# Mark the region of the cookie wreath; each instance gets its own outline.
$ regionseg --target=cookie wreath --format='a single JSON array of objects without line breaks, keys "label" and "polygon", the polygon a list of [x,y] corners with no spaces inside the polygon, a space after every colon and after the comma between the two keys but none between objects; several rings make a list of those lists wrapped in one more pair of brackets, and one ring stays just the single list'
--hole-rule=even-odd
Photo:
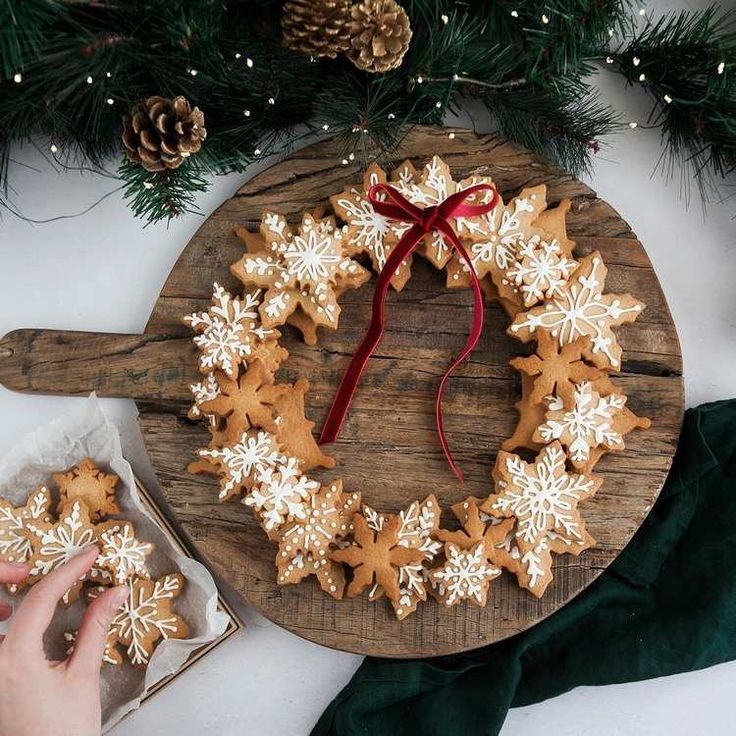
[{"label": "cookie wreath", "polygon": [[[500,201],[490,178],[475,175],[456,183],[447,164],[435,156],[420,173],[407,161],[389,175],[374,164],[361,182],[330,198],[336,217],[307,212],[296,227],[276,212],[263,213],[259,233],[238,230],[247,252],[230,269],[246,288],[242,295],[232,295],[215,283],[210,309],[184,318],[196,334],[202,380],[191,387],[195,400],[189,416],[206,420],[212,439],[189,470],[219,475],[221,501],[237,497],[252,510],[275,545],[278,584],[294,584],[314,574],[325,592],[337,599],[367,592],[371,600],[385,596],[401,620],[430,596],[449,607],[464,601],[486,606],[493,581],[506,569],[532,594],[541,597],[552,578],[553,554],[578,554],[595,545],[578,507],[602,485],[592,468],[604,453],[623,450],[626,433],[650,424],[626,408],[626,396],[608,377],[621,369],[621,352],[613,328],[634,320],[645,306],[632,296],[605,293],[606,266],[598,252],[577,258],[564,226],[569,200],[549,209],[544,185],[525,189],[507,203]],[[335,464],[315,440],[303,407],[308,382],[276,383],[276,373],[289,354],[279,343],[279,326],[294,325],[309,345],[318,342],[317,328],[339,329],[340,295],[365,284],[372,275],[358,259],[365,260],[379,274],[373,324],[346,374],[323,432],[323,439],[335,439],[366,360],[379,337],[382,296],[389,285],[400,291],[409,279],[414,254],[446,271],[448,288],[473,286],[476,302],[473,330],[477,340],[480,293],[500,303],[511,318],[508,334],[524,342],[537,342],[535,353],[513,359],[522,384],[518,427],[497,458],[486,498],[469,498],[451,508],[461,528],[440,529],[441,507],[433,494],[396,514],[382,513],[362,502],[361,494],[335,481],[322,485],[308,473]],[[449,462],[455,467],[441,427],[441,393],[437,402],[438,433]],[[511,453],[520,448],[538,453],[536,457]],[[473,348],[471,340],[452,368]]]}]

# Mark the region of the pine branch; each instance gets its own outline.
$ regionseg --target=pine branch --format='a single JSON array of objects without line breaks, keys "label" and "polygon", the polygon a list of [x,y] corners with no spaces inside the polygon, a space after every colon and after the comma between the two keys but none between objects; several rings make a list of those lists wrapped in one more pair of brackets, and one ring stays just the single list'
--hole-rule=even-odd
[{"label": "pine branch", "polygon": [[185,213],[197,212],[196,195],[206,191],[209,185],[205,178],[190,164],[194,163],[190,160],[177,169],[169,170],[159,173],[151,173],[134,163],[126,160],[120,165],[119,174],[124,182],[123,197],[129,201],[129,205],[136,216],[144,218],[149,223],[173,219]]},{"label": "pine branch", "polygon": [[661,161],[666,174],[670,174],[678,162],[683,168],[683,183],[687,185],[691,176],[695,179],[703,197],[707,197],[716,187],[714,177],[723,177],[736,170],[736,16],[732,13],[719,14],[715,5],[698,13],[685,11],[663,17],[648,25],[627,44],[612,55],[615,64],[630,85],[641,85],[653,102],[648,124],[660,127],[667,152]]}]

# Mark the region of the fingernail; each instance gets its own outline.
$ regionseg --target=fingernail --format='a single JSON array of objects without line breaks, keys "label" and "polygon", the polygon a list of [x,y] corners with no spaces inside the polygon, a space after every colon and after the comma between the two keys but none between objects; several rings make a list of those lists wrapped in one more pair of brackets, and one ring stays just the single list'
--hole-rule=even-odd
[{"label": "fingernail", "polygon": [[29,567],[27,563],[15,562],[10,562],[12,563],[8,563],[12,568],[19,569],[26,569]]}]

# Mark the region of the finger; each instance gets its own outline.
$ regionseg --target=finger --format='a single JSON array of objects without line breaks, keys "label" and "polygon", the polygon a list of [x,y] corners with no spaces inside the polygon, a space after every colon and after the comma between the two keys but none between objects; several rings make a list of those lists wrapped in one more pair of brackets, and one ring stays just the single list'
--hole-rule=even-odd
[{"label": "finger", "polygon": [[47,575],[31,588],[20,605],[10,626],[8,637],[12,642],[23,646],[41,648],[43,636],[53,617],[58,602],[66,592],[70,589],[88,572],[99,553],[99,549],[93,545]]},{"label": "finger", "polygon": [[11,584],[19,584],[23,582],[28,575],[30,567],[27,564],[19,563],[0,562],[0,583]]},{"label": "finger", "polygon": [[13,610],[11,606],[7,604],[0,600],[0,622],[8,619],[12,614]]},{"label": "finger", "polygon": [[69,661],[69,667],[89,672],[97,672],[102,664],[109,629],[118,611],[129,595],[129,591],[127,587],[120,586],[106,591],[89,605],[81,624],[74,650]]}]

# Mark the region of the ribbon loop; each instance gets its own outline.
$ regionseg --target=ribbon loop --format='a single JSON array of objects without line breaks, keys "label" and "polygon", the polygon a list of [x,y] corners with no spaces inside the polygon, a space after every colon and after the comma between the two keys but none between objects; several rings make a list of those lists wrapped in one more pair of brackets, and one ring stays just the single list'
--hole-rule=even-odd
[{"label": "ribbon loop", "polygon": [[[391,252],[379,276],[374,294],[371,322],[344,375],[322,430],[320,444],[332,443],[336,440],[366,364],[383,336],[385,299],[391,279],[403,261],[414,251],[425,235],[437,230],[449,241],[454,251],[469,270],[474,298],[474,310],[472,327],[463,350],[451,363],[441,379],[436,396],[435,409],[437,431],[444,454],[453,471],[462,482],[463,477],[452,456],[444,432],[441,404],[445,385],[451,374],[472,352],[481,336],[483,325],[483,299],[480,284],[471,261],[448,220],[453,217],[477,217],[491,212],[499,202],[498,191],[488,184],[478,184],[449,196],[439,204],[423,208],[417,207],[389,184],[374,184],[369,191],[370,202],[377,213],[390,219],[411,223],[412,227],[405,233]],[[483,190],[493,192],[490,203],[477,205],[467,203],[467,199]]]}]

